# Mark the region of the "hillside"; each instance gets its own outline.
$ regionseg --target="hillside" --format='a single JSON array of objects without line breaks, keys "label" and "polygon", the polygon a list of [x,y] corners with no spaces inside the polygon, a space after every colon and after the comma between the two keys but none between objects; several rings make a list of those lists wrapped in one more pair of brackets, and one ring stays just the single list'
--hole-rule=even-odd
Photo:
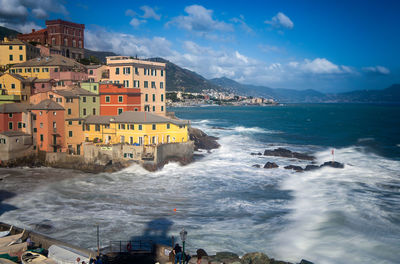
[{"label": "hillside", "polygon": [[103,51],[95,51],[87,49],[85,49],[85,58],[89,58],[91,56],[97,57],[101,62],[105,63],[106,61],[106,57],[109,56],[114,56],[118,55],[113,52]]},{"label": "hillside", "polygon": [[21,33],[20,32],[4,27],[0,26],[0,40],[3,40],[5,36],[6,37],[11,38],[17,37],[15,36]]},{"label": "hillside", "polygon": [[349,102],[354,103],[400,103],[400,84],[394,84],[389,87],[385,89],[381,90],[358,90],[344,93],[336,94],[328,94],[327,97],[330,100],[336,102],[341,102],[345,103]]}]

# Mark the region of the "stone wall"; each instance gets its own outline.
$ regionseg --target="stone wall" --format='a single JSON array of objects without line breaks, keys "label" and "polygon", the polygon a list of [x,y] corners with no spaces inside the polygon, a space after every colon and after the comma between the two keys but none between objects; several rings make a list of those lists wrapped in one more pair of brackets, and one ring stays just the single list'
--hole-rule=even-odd
[{"label": "stone wall", "polygon": [[157,165],[157,166],[161,166],[169,162],[170,161],[178,161],[182,163],[183,164],[187,164],[191,162],[193,157],[194,147],[194,142],[192,141],[187,141],[189,142],[179,143],[171,143],[158,145],[155,154],[155,161]]},{"label": "stone wall", "polygon": [[0,161],[8,161],[12,160],[31,155],[34,153],[33,149],[32,140],[32,136],[28,135],[24,135],[8,137],[8,136],[0,134]]}]

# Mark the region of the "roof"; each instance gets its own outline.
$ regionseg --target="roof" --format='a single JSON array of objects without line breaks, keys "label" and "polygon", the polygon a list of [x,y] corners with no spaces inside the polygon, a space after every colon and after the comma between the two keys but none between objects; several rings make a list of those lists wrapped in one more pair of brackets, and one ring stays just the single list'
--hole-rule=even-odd
[{"label": "roof", "polygon": [[22,41],[18,39],[14,39],[12,40],[4,41],[0,41],[0,45],[25,45],[27,44]]},{"label": "roof", "polygon": [[94,96],[99,96],[98,94],[91,92],[82,88],[76,87],[75,87],[70,91],[77,95],[81,95]]},{"label": "roof", "polygon": [[117,123],[172,123],[178,125],[184,125],[189,124],[189,121],[185,120],[173,119],[167,118],[163,116],[157,115],[147,112],[129,111],[127,111],[122,113],[118,116],[115,116],[113,120],[110,122]]},{"label": "roof", "polygon": [[85,66],[72,59],[67,58],[63,56],[55,54],[54,54],[50,56],[45,56],[39,57],[29,60],[25,62],[15,64],[11,67],[31,67],[50,66],[60,66],[74,68],[81,68],[85,69]]},{"label": "roof", "polygon": [[31,110],[64,110],[64,108],[62,106],[50,99],[46,99],[35,105],[29,108]]},{"label": "roof", "polygon": [[54,82],[56,81],[54,79],[50,79],[46,78],[48,79],[35,79],[34,82],[37,83],[43,83],[55,81]]},{"label": "roof", "polygon": [[26,83],[30,83],[34,81],[37,78],[35,77],[31,77],[25,78],[22,76],[18,74],[12,73],[5,72],[7,73],[0,74],[0,76],[7,74],[8,74],[13,77],[17,79],[22,82]]},{"label": "roof", "polygon": [[0,133],[0,135],[3,135],[9,137],[25,136],[32,136],[28,134],[20,131],[4,131]]},{"label": "roof", "polygon": [[86,65],[86,68],[89,69],[95,69],[99,68],[103,66],[106,66],[104,65]]},{"label": "roof", "polygon": [[24,103],[23,103],[8,103],[4,104],[1,104],[0,107],[0,113],[16,113],[27,112],[28,108],[32,105]]},{"label": "roof", "polygon": [[113,117],[115,116],[96,116],[90,115],[85,118],[85,123],[90,124],[109,124],[111,119],[115,118]]},{"label": "roof", "polygon": [[79,98],[79,96],[72,91],[68,90],[53,90],[52,92],[56,93],[57,94],[66,98]]}]

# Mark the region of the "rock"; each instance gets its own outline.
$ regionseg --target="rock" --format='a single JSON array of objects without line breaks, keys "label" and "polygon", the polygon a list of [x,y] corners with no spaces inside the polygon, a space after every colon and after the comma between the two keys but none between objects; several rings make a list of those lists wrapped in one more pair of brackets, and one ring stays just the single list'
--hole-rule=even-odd
[{"label": "rock", "polygon": [[255,164],[251,166],[255,168],[259,168],[262,167],[258,164]]},{"label": "rock", "polygon": [[200,250],[199,248],[196,252],[197,256],[197,258],[201,258],[205,256],[209,256],[208,255],[205,250],[200,248]]},{"label": "rock", "polygon": [[313,264],[315,263],[302,259],[300,263],[298,264]]},{"label": "rock", "polygon": [[215,256],[210,257],[210,261],[216,261],[216,263],[222,263],[231,264],[235,262],[240,262],[240,259],[238,255],[234,253],[230,252],[217,252]]},{"label": "rock", "polygon": [[315,165],[307,165],[304,170],[306,171],[310,171],[315,170],[321,168],[319,166]]},{"label": "rock", "polygon": [[194,140],[195,150],[202,149],[208,150],[220,148],[220,144],[215,140],[219,139],[217,137],[209,136],[205,133],[199,129],[191,127],[189,127],[189,134],[190,140]]},{"label": "rock", "polygon": [[273,168],[278,168],[279,167],[276,163],[272,162],[267,162],[264,166],[264,168],[270,169]]},{"label": "rock", "polygon": [[252,253],[248,253],[243,256],[241,260],[241,263],[244,264],[270,264],[270,260],[268,256],[266,254],[258,252],[254,252]]},{"label": "rock", "polygon": [[270,264],[292,264],[290,262],[280,261],[281,260],[270,259]]},{"label": "rock", "polygon": [[320,168],[327,166],[334,168],[344,168],[344,164],[342,163],[341,163],[334,161],[330,161],[326,162],[319,166],[322,167]]},{"label": "rock", "polygon": [[262,155],[262,153],[260,152],[256,153],[251,153],[251,155],[254,155],[252,156],[257,155]]},{"label": "rock", "polygon": [[284,167],[286,169],[290,169],[294,170],[298,172],[303,171],[303,168],[299,166],[292,165],[289,165]]},{"label": "rock", "polygon": [[278,149],[270,150],[265,150],[264,152],[264,156],[273,156],[290,158],[294,158],[302,160],[310,160],[310,161],[315,159],[315,157],[306,154],[295,152],[293,152],[287,149],[281,148],[276,148]]}]

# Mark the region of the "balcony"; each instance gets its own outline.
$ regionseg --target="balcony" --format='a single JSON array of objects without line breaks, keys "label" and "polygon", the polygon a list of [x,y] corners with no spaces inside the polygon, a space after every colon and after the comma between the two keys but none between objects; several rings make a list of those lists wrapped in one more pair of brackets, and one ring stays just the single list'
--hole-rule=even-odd
[{"label": "balcony", "polygon": [[0,101],[21,101],[21,95],[0,95]]}]

